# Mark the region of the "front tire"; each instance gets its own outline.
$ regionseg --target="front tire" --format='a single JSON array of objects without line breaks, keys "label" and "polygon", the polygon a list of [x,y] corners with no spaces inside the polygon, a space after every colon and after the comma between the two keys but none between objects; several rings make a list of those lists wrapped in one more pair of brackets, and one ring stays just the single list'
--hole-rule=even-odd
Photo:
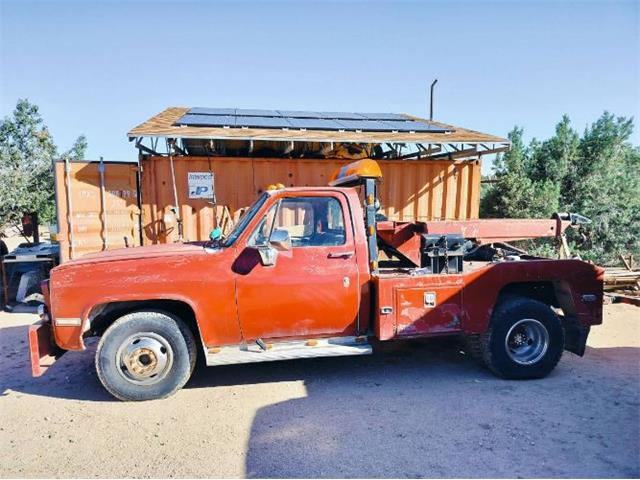
[{"label": "front tire", "polygon": [[114,322],[106,331],[98,344],[95,360],[97,375],[106,390],[118,399],[125,401],[137,401],[157,399],[168,397],[184,386],[190,377],[195,365],[197,353],[193,335],[187,326],[178,318],[168,313],[156,311],[139,311],[125,315]]},{"label": "front tire", "polygon": [[483,361],[494,374],[509,379],[529,379],[545,377],[553,370],[561,358],[564,347],[564,331],[560,319],[548,305],[528,298],[512,297],[500,303],[493,314],[489,330],[480,338]]}]

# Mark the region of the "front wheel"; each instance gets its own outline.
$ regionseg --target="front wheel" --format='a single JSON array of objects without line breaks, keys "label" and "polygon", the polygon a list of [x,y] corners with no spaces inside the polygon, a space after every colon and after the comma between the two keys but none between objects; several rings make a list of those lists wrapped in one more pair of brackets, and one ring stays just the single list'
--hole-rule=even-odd
[{"label": "front wheel", "polygon": [[98,377],[105,388],[115,397],[121,400],[130,400],[137,401],[164,398],[171,395],[187,382],[194,368],[196,359],[196,349],[193,335],[187,326],[179,319],[167,313],[155,311],[141,311],[128,314],[115,321],[106,331],[98,344],[95,361]]},{"label": "front wheel", "polygon": [[507,379],[520,379],[541,378],[549,374],[555,367],[561,358],[564,347],[564,332],[560,319],[549,306],[533,299],[513,297],[498,305],[492,317],[489,330],[481,337],[483,362],[496,374]]}]

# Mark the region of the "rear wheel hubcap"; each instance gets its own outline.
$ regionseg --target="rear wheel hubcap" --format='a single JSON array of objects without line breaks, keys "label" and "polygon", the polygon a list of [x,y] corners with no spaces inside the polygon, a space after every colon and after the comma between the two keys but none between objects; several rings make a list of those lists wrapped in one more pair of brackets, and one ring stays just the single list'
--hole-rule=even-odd
[{"label": "rear wheel hubcap", "polygon": [[521,319],[514,324],[509,330],[505,339],[505,349],[510,358],[515,362],[522,365],[530,365],[536,363],[542,359],[546,353],[549,345],[549,334],[545,326],[537,320],[533,319]]}]

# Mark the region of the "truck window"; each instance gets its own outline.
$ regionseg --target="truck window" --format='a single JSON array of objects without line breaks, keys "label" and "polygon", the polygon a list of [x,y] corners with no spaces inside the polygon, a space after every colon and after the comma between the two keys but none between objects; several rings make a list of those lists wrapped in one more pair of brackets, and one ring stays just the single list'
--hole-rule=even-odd
[{"label": "truck window", "polygon": [[267,212],[254,231],[248,241],[248,245],[253,246],[266,246],[272,230],[273,222],[278,206],[278,204],[274,204]]},{"label": "truck window", "polygon": [[225,247],[231,246],[237,239],[257,212],[262,206],[265,202],[268,197],[268,193],[264,192],[241,218],[226,238],[221,244]]},{"label": "truck window", "polygon": [[345,241],[345,223],[341,205],[337,199],[330,197],[298,197],[294,198],[286,198],[281,201],[277,212],[273,229],[286,229],[289,233],[293,247],[320,246],[328,246],[343,245]]}]

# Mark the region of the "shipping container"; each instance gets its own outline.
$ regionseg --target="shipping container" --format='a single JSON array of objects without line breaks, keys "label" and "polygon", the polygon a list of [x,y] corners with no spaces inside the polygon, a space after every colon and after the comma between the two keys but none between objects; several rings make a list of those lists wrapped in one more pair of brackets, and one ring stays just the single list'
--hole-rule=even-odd
[{"label": "shipping container", "polygon": [[[179,211],[174,213],[175,205],[170,159],[166,157],[146,157],[141,160],[141,200],[144,243],[165,243],[178,239],[177,212],[183,224],[183,236],[185,240],[205,240],[216,224],[214,217],[214,207],[218,206],[218,220],[222,211],[228,209],[232,218],[237,219],[243,209],[250,205],[260,193],[270,185],[281,183],[285,186],[327,186],[333,172],[350,161],[333,159],[295,159],[224,157],[190,157],[173,157]],[[384,178],[380,188],[381,212],[391,220],[412,221],[479,218],[480,161],[462,162],[423,160],[402,161],[392,160],[380,160]],[[214,194],[206,198],[193,198],[188,178],[207,173],[211,183]]]},{"label": "shipping container", "polygon": [[54,166],[58,230],[57,238],[60,244],[61,261],[79,257],[85,254],[104,250],[141,244],[138,175],[138,167],[136,163],[77,161],[57,161]]},{"label": "shipping container", "polygon": [[[165,243],[179,240],[170,161],[169,157],[145,157],[139,166],[134,163],[104,162],[90,161],[55,162],[56,198],[62,261],[103,250],[146,244]],[[349,161],[341,159],[290,159],[223,157],[173,157],[180,217],[183,224],[183,239],[190,241],[207,240],[214,227],[220,225],[227,232],[243,211],[268,185],[302,186],[327,185],[333,173]],[[379,161],[384,177],[380,188],[381,212],[391,220],[412,221],[479,218],[480,161],[460,162],[425,160],[401,161]],[[211,190],[202,196],[190,191],[189,175],[211,181]]]}]

